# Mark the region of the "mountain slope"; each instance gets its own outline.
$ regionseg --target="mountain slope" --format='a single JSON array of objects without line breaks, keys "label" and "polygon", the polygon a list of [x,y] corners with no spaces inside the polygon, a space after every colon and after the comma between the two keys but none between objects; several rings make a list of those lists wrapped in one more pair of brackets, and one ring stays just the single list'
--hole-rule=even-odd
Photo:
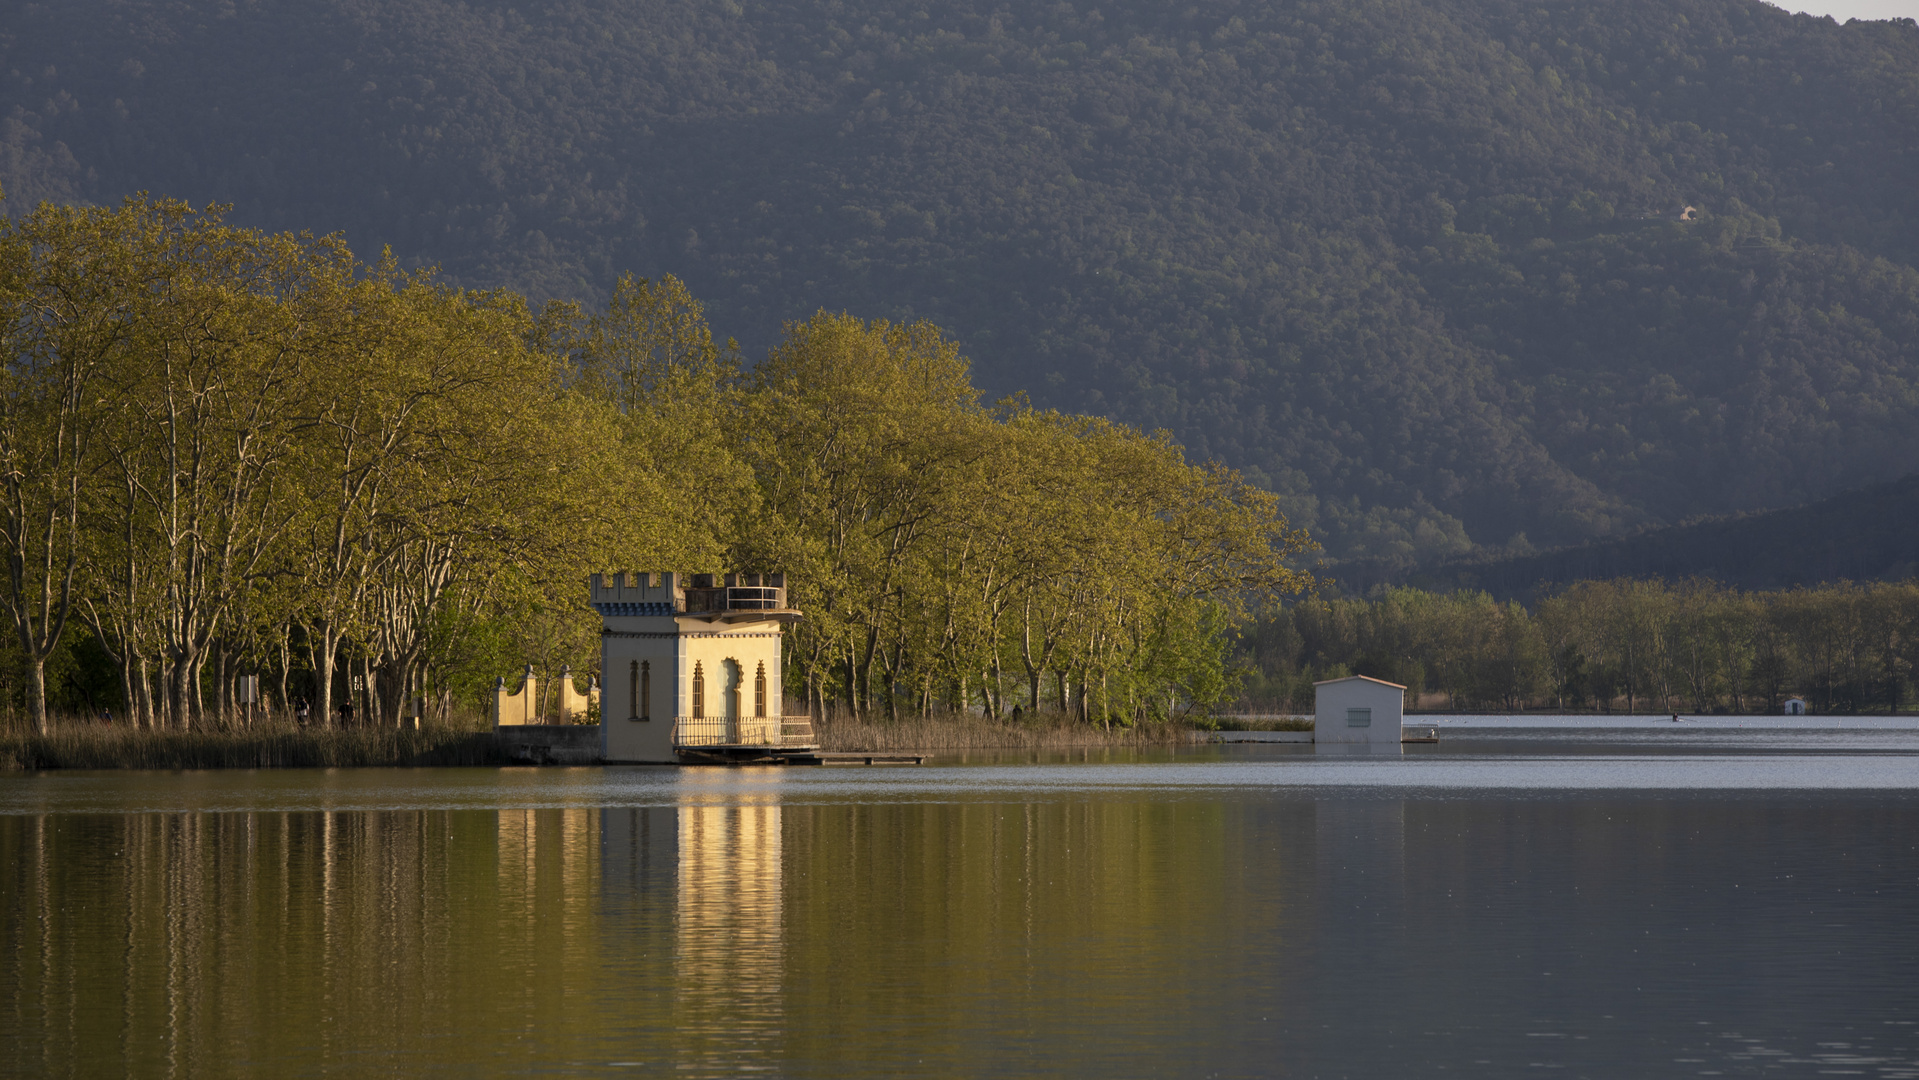
[{"label": "mountain slope", "polygon": [[[1484,547],[1568,544],[1689,517],[1795,504],[1919,468],[1919,31],[1909,23],[1831,24],[1743,0],[1620,0],[1547,6],[1479,0],[1004,6],[980,2],[556,0],[537,6],[437,0],[80,0],[26,5],[0,29],[0,180],[15,207],[38,197],[108,200],[138,189],[235,203],[237,219],[276,228],[343,229],[356,247],[442,265],[459,282],[592,299],[622,270],[686,277],[721,330],[756,351],[817,307],[938,321],[966,344],[988,389],[1170,429],[1197,454],[1221,457],[1278,491],[1338,556],[1403,564]],[[1700,207],[1699,221],[1666,220],[1682,204]]]},{"label": "mountain slope", "polygon": [[[1432,590],[1484,589],[1497,599],[1531,601],[1555,587],[1583,580],[1604,580],[1621,577],[1680,579],[1704,577],[1749,590],[1780,589],[1841,581],[1904,580],[1919,572],[1919,474],[1895,482],[1849,492],[1810,505],[1660,529],[1637,536],[1529,556],[1442,565],[1412,574],[1409,583]],[[1363,588],[1371,583],[1361,575],[1344,584]]]}]

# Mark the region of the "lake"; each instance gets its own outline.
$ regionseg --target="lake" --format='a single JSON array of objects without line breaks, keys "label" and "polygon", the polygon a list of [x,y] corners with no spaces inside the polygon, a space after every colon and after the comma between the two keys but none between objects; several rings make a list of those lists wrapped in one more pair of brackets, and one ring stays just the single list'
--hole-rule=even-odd
[{"label": "lake", "polygon": [[1919,726],[1911,721],[1770,723],[1416,718],[1443,739],[1393,756],[1314,755],[1312,746],[1201,746],[1165,752],[975,755],[906,768],[385,770],[11,775],[0,783],[0,1074],[27,1076],[687,1075],[868,1076],[1919,1076]]}]

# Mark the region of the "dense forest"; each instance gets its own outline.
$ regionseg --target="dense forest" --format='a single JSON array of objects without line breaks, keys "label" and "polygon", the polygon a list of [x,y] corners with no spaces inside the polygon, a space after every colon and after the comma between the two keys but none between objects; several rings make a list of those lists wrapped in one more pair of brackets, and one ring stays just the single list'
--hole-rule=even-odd
[{"label": "dense forest", "polygon": [[378,724],[480,708],[495,678],[515,672],[597,674],[600,618],[585,605],[587,574],[610,570],[783,570],[802,619],[784,645],[790,694],[861,715],[977,709],[992,717],[1041,701],[1084,722],[1130,723],[1212,705],[1230,692],[1227,630],[1256,603],[1299,594],[1312,582],[1296,565],[1312,544],[1281,515],[1275,498],[1219,465],[1189,465],[1177,444],[1106,420],[978,399],[967,361],[938,328],[822,312],[796,323],[750,372],[677,279],[622,279],[596,312],[560,300],[536,307],[511,290],[464,291],[382,260],[363,264],[337,239],[238,228],[177,202],[133,200],[114,210],[46,206],[0,225],[0,599],[9,631],[0,650],[0,704],[45,731],[51,710],[180,730],[285,716],[295,699],[311,698],[318,723]]},{"label": "dense forest", "polygon": [[1408,708],[1507,711],[1529,709],[1777,715],[1788,696],[1800,696],[1815,713],[1884,713],[1912,709],[1919,666],[1919,580],[1749,592],[1698,579],[1675,582],[1620,579],[1584,582],[1545,596],[1530,607],[1467,589],[1445,594],[1398,587],[1369,600],[1344,598],[1292,604],[1250,625],[1239,639],[1239,657],[1249,674],[1240,708],[1312,712],[1314,680],[1365,674],[1406,685]]},{"label": "dense forest", "polygon": [[1637,578],[1677,581],[1697,577],[1748,590],[1779,590],[1838,581],[1903,581],[1919,574],[1919,480],[1919,473],[1896,482],[1859,489],[1800,507],[1724,517],[1646,531],[1637,535],[1542,553],[1451,560],[1410,572],[1384,562],[1351,562],[1339,567],[1339,591],[1361,596],[1387,584],[1407,584],[1430,591],[1482,590],[1496,599],[1531,603],[1577,581]]},{"label": "dense forest", "polygon": [[1218,458],[1270,492],[1338,558],[1393,566],[1570,545],[1698,518],[1799,504],[1919,471],[1919,37],[1911,20],[1837,24],[1746,0],[1339,0],[1001,4],[994,0],[544,0],[68,0],[16,3],[0,29],[0,185],[15,216],[43,200],[108,204],[138,190],[232,205],[237,224],[341,233],[361,251],[390,243],[399,271],[438,264],[453,284],[604,305],[622,272],[680,276],[753,359],[820,308],[942,326],[965,349],[989,398],[1024,391],[1035,404],[1169,431],[1200,460]]}]

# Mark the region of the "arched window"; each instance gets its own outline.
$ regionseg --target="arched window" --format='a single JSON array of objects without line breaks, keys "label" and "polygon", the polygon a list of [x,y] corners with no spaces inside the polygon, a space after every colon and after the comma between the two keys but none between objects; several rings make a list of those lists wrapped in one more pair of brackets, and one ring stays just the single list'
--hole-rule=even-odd
[{"label": "arched window", "polygon": [[705,714],[705,684],[702,663],[696,662],[693,674],[691,696],[692,718],[703,718]]},{"label": "arched window", "polygon": [[757,669],[755,683],[755,718],[762,718],[766,716],[766,676],[764,662],[759,662]]},{"label": "arched window", "polygon": [[644,661],[640,663],[639,699],[636,712],[641,721],[650,721],[650,704],[651,700],[650,683],[650,662]]}]

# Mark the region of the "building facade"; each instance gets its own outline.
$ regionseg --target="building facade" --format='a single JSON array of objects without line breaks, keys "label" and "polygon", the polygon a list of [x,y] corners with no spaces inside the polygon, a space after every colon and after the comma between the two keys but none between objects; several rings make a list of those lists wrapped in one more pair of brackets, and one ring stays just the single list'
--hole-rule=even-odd
[{"label": "building facade", "polygon": [[1316,745],[1339,744],[1392,745],[1396,747],[1401,743],[1405,687],[1365,676],[1353,676],[1315,683],[1315,724],[1314,741]]},{"label": "building facade", "polygon": [[609,763],[677,763],[697,754],[783,748],[791,742],[783,732],[782,630],[801,615],[787,606],[784,574],[731,574],[619,573],[608,578],[595,574],[590,581],[591,603],[603,619],[601,669],[601,728],[603,758]]}]

